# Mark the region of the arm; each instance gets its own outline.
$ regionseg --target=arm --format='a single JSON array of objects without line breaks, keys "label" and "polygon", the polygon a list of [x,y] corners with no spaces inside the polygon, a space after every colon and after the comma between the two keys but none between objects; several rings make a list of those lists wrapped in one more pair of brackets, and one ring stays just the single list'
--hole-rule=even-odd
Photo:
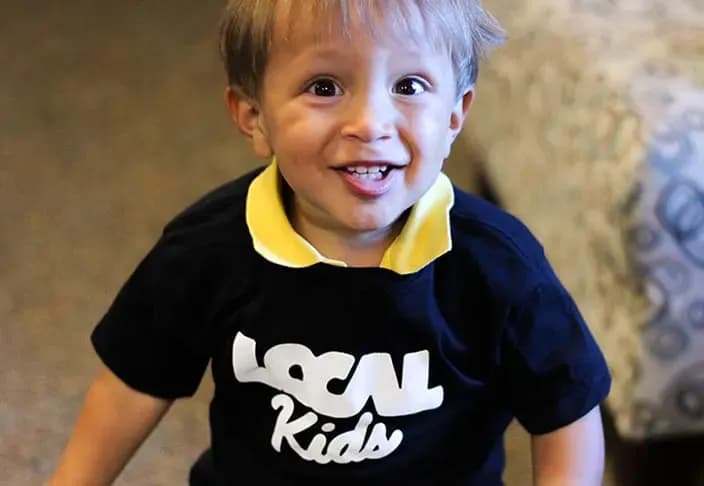
[{"label": "arm", "polygon": [[553,432],[541,435],[532,435],[533,478],[535,486],[596,486],[602,484],[604,464],[604,442],[603,431],[599,407],[596,406],[582,418]]},{"label": "arm", "polygon": [[141,444],[165,414],[172,402],[152,397],[131,389],[109,370],[104,368],[89,389],[75,428],[61,459],[59,465],[50,482],[50,486],[94,486],[111,484]]}]

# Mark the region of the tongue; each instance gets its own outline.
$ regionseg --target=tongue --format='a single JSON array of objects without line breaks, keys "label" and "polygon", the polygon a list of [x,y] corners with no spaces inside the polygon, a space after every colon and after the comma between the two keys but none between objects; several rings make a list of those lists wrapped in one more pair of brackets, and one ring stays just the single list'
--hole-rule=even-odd
[{"label": "tongue", "polygon": [[367,197],[372,196],[372,197],[379,196],[385,193],[390,189],[393,178],[389,175],[391,171],[388,171],[380,177],[361,177],[361,175],[355,172],[346,171],[342,171],[341,174],[354,192]]}]

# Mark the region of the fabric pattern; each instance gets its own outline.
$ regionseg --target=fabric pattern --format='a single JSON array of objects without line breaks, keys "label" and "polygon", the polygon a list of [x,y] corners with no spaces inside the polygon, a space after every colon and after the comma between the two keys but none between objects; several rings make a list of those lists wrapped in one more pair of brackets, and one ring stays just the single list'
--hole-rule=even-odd
[{"label": "fabric pattern", "polygon": [[607,403],[623,437],[641,438],[704,432],[704,2],[700,0],[574,0],[566,2],[543,0],[518,4],[504,0],[485,0],[486,5],[509,31],[509,43],[495,52],[480,72],[477,100],[465,135],[470,143],[480,146],[486,154],[486,173],[506,207],[525,221],[543,242],[549,258],[580,307],[605,352],[612,370],[613,387]]}]

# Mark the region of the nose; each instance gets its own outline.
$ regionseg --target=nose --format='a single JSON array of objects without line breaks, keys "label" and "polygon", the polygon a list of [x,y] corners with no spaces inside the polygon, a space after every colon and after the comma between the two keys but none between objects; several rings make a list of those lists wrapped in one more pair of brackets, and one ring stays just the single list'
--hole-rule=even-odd
[{"label": "nose", "polygon": [[349,97],[346,108],[341,133],[344,138],[356,140],[367,143],[390,138],[393,132],[394,127],[395,109],[390,96],[384,93],[378,92],[374,93],[360,93]]}]

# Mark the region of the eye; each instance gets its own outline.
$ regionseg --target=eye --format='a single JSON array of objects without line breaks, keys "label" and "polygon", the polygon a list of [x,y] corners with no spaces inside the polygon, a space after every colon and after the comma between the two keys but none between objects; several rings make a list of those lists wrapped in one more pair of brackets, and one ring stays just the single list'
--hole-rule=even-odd
[{"label": "eye", "polygon": [[342,90],[336,82],[330,79],[318,79],[309,85],[306,91],[311,94],[322,97],[328,97],[339,96],[342,94]]},{"label": "eye", "polygon": [[427,83],[417,78],[408,77],[403,79],[396,83],[392,91],[397,94],[407,96],[411,96],[419,94],[426,91],[428,87]]}]

